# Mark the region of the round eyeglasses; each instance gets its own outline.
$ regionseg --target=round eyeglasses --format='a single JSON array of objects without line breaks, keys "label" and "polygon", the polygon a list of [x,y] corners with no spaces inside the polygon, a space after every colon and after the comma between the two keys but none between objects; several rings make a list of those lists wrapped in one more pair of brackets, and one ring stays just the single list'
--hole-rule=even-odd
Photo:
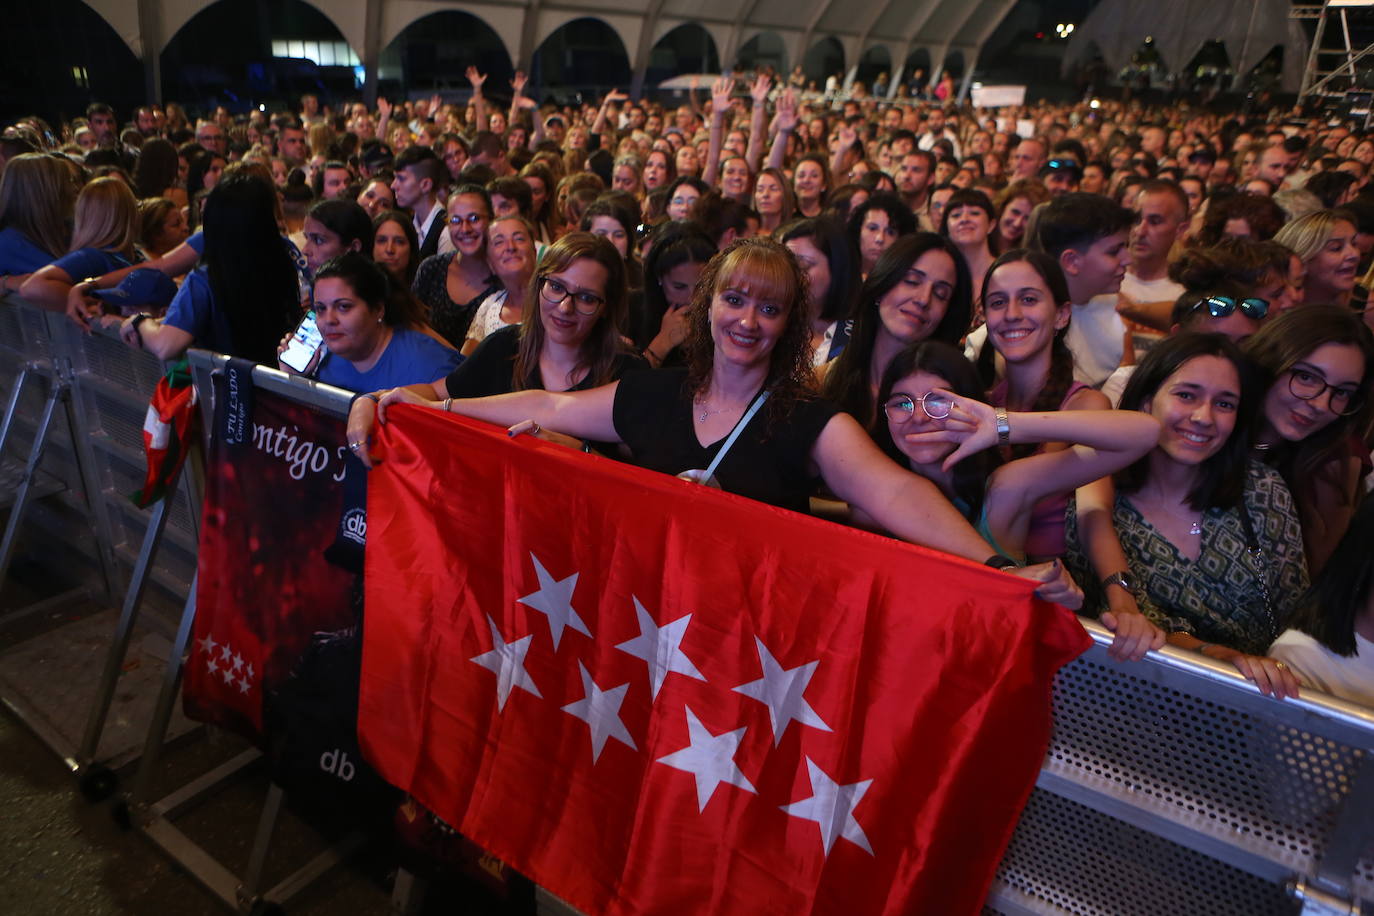
[{"label": "round eyeglasses", "polygon": [[1329,408],[1336,415],[1347,416],[1355,413],[1364,405],[1360,390],[1356,387],[1337,387],[1329,385],[1323,378],[1316,374],[1300,368],[1289,369],[1289,390],[1295,397],[1310,401],[1320,397],[1323,392],[1330,391]]},{"label": "round eyeglasses", "polygon": [[910,420],[913,416],[918,402],[926,417],[937,420],[950,417],[953,401],[949,395],[933,390],[916,399],[906,394],[898,394],[891,397],[883,404],[884,413],[889,421],[895,423],[902,423]]}]

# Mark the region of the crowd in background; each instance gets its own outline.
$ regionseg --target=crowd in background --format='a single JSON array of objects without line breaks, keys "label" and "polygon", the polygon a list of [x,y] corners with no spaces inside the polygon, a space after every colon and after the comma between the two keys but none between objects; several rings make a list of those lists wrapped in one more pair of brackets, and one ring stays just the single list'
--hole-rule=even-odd
[{"label": "crowd in background", "polygon": [[350,447],[366,461],[375,424],[397,400],[465,414],[802,511],[813,511],[1033,577],[1044,597],[1083,607],[1116,633],[1113,655],[1133,659],[1167,642],[1232,664],[1266,693],[1290,697],[1302,683],[1374,705],[1374,504],[1363,498],[1369,471],[1374,353],[1366,298],[1374,272],[1374,132],[1275,110],[1245,119],[1186,107],[1099,102],[981,110],[955,104],[946,78],[928,100],[804,92],[795,80],[723,78],[668,105],[610,93],[597,105],[538,104],[518,73],[503,105],[489,100],[485,77],[470,67],[471,99],[457,104],[436,97],[325,109],[310,95],[293,111],[234,116],[220,107],[193,121],[179,105],[139,107],[125,124],[104,104],[63,125],[25,117],[0,134],[0,290],[65,313],[83,327],[116,324],[125,340],[169,360],[198,345],[274,365],[311,318],[319,348],[298,371],[361,394],[349,423]]}]

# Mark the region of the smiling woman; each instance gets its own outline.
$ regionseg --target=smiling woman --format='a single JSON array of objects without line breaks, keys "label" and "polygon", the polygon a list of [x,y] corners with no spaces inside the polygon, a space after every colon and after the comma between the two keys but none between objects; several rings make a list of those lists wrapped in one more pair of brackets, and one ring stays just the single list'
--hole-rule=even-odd
[{"label": "smiling woman", "polygon": [[1158,446],[1119,475],[1112,517],[1129,566],[1098,586],[1079,539],[1079,514],[1071,511],[1068,525],[1069,563],[1086,587],[1088,608],[1103,606],[1106,586],[1119,584],[1133,592],[1142,613],[1169,632],[1170,643],[1231,663],[1266,694],[1295,696],[1298,683],[1289,670],[1262,656],[1308,584],[1297,516],[1289,492],[1278,473],[1247,457],[1249,433],[1262,394],[1254,372],[1234,344],[1221,335],[1183,332],[1160,343],[1146,355],[1123,394],[1121,409],[1148,412],[1163,426]]}]

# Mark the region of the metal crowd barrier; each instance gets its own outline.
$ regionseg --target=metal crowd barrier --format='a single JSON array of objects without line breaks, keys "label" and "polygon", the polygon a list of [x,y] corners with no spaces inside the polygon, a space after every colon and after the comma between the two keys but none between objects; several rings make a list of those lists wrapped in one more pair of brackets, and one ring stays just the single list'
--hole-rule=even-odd
[{"label": "metal crowd barrier", "polygon": [[[135,627],[164,639],[171,634],[172,621],[157,613],[138,615],[147,598],[150,610],[167,610],[181,604],[194,569],[198,520],[193,481],[184,478],[171,497],[148,510],[138,509],[127,498],[144,480],[143,428],[149,395],[164,369],[156,357],[128,348],[109,330],[85,335],[64,316],[9,298],[0,300],[0,385],[8,386],[0,428],[0,501],[10,509],[0,550],[0,586],[22,543],[23,554],[68,589],[29,606],[0,612],[0,622],[37,621],[44,615],[60,617],[78,607],[123,602],[113,638],[78,626],[52,630],[50,643],[16,661],[40,670],[27,672],[0,664],[6,676],[0,699],[79,775],[96,777],[87,789],[97,796],[113,791],[112,770],[133,758],[138,724],[119,717],[124,746],[102,759],[101,741]],[[89,669],[101,669],[93,698]],[[42,690],[25,690],[24,679],[41,685]],[[85,656],[71,647],[84,646]]]},{"label": "metal crowd barrier", "polygon": [[[1060,673],[1054,693],[1055,730],[1043,768],[987,899],[989,911],[1006,914],[1349,914],[1369,911],[1374,897],[1374,710],[1312,692],[1284,702],[1263,697],[1227,665],[1169,647],[1137,663],[1115,663],[1105,653],[1112,636],[1092,621],[1083,621],[1096,645]],[[176,812],[257,756],[252,750],[160,800],[149,793],[167,723],[178,700],[181,663],[194,616],[195,474],[160,520],[132,508],[124,497],[141,478],[141,417],[160,367],[106,336],[82,336],[61,317],[0,303],[0,380],[13,373],[9,400],[18,406],[0,428],[0,457],[15,451],[31,455],[53,389],[30,390],[29,379],[54,380],[70,397],[72,430],[65,436],[57,423],[41,465],[65,487],[51,497],[32,497],[31,527],[86,558],[80,579],[100,581],[104,556],[115,557],[114,580],[123,587],[125,565],[134,573],[124,596],[124,617],[138,604],[139,569],[149,582],[185,599],[131,799],[134,817],[149,836],[230,906],[242,909],[287,895],[330,867],[342,853],[330,850],[270,891],[257,893],[282,793],[270,788],[244,877],[237,875],[200,849],[171,824]],[[348,393],[262,368],[254,374],[255,385],[339,416],[347,414]],[[200,391],[223,357],[194,351],[191,362]],[[541,912],[568,912],[556,898],[540,893]],[[148,540],[162,523],[169,533],[155,557]],[[97,543],[77,543],[83,533],[95,531]],[[404,874],[397,888],[414,886]],[[397,910],[411,904],[397,896]]]}]

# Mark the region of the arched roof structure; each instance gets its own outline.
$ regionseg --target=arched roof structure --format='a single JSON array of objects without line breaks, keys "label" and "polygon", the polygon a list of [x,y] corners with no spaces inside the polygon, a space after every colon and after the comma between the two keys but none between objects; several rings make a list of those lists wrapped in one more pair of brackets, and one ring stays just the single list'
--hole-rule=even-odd
[{"label": "arched roof structure", "polygon": [[[884,48],[893,63],[906,61],[917,48],[928,51],[934,72],[950,52],[957,50],[965,61],[971,63],[1016,0],[579,0],[472,0],[460,3],[449,0],[307,0],[334,23],[366,67],[372,87],[381,50],[414,21],[441,10],[459,10],[481,18],[499,35],[516,67],[527,69],[535,50],[560,26],[585,15],[601,19],[617,33],[630,55],[636,90],[641,88],[654,44],[672,29],[686,23],[697,23],[713,37],[722,64],[728,66],[744,43],[761,32],[772,32],[782,40],[787,61],[799,62],[818,40],[831,36],[840,43],[851,72],[864,53],[875,46]],[[150,96],[161,95],[157,57],[180,28],[211,3],[206,0],[84,0],[110,24],[145,65]],[[899,83],[901,74],[893,74],[892,87]]]},{"label": "arched roof structure", "polygon": [[1162,0],[1145,4],[1134,0],[1102,0],[1073,33],[1064,56],[1063,70],[1066,74],[1089,54],[1092,45],[1101,52],[1106,65],[1115,73],[1125,67],[1146,36],[1151,36],[1160,55],[1170,67],[1182,67],[1210,40],[1221,40],[1229,51],[1235,74],[1248,74],[1276,44],[1285,48],[1281,86],[1286,91],[1298,91],[1309,42],[1300,22],[1289,17],[1293,6],[1290,0]]}]

